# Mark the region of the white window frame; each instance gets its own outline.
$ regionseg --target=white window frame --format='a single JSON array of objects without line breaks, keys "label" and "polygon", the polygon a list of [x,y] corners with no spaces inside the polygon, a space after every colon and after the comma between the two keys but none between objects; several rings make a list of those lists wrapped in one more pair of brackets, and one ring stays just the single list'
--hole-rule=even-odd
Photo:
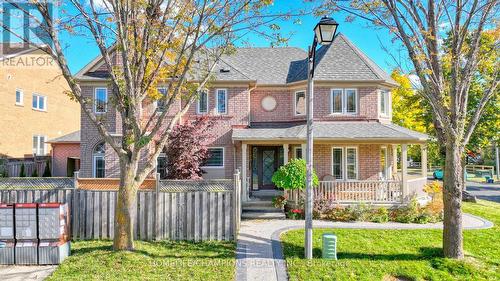
[{"label": "white window frame", "polygon": [[[341,165],[342,173],[341,178],[334,180],[341,181],[354,181],[359,179],[359,147],[357,146],[332,146],[331,149],[331,174],[334,178],[333,166],[334,168],[333,161],[334,161],[333,156],[333,151],[336,149],[340,149],[342,154],[341,157]],[[356,153],[356,165],[355,163],[356,178],[352,179],[348,179],[347,166],[347,150],[349,149],[355,149]]]},{"label": "white window frame", "polygon": [[203,166],[200,168],[207,169],[220,169],[225,167],[225,158],[226,154],[225,151],[225,147],[208,147],[208,150],[213,149],[222,149],[222,166]]},{"label": "white window frame", "polygon": [[[47,111],[47,97],[38,93],[33,93],[32,96],[32,109],[38,111]],[[35,98],[36,96],[37,102],[37,107],[33,107],[33,98]],[[44,101],[43,103],[44,107],[42,108],[39,107],[40,103],[40,99],[43,99]]]},{"label": "white window frame", "polygon": [[[296,147],[294,147],[294,158],[297,159],[304,159],[304,154],[302,150],[302,147],[298,146]],[[301,154],[302,154],[301,158],[298,158],[297,154],[298,155],[297,151],[300,149],[301,150]]]},{"label": "white window frame", "polygon": [[[344,114],[344,89],[340,88],[332,88],[330,92],[330,114],[335,115],[340,115]],[[340,91],[341,93],[341,112],[333,112],[334,108],[333,104],[334,102],[334,91]]]},{"label": "white window frame", "polygon": [[[100,155],[94,154],[93,157],[93,163],[92,168],[93,178],[96,178],[96,172],[97,167],[96,162],[97,159],[102,159],[104,162],[104,166],[106,161],[104,155]],[[106,173],[105,166],[104,167],[104,178],[106,177]]]},{"label": "white window frame", "polygon": [[[228,90],[225,88],[220,88],[215,90],[215,109],[217,114],[227,114],[228,112]],[[225,105],[225,110],[224,112],[220,112],[219,109],[219,91],[223,91],[224,92],[225,100],[224,99]],[[207,111],[208,109],[208,103],[207,105]],[[207,96],[207,100],[208,102],[208,98]]]},{"label": "white window frame", "polygon": [[201,98],[198,98],[197,102],[196,111],[197,114],[208,114],[209,110],[209,96],[210,98],[209,91],[206,89],[205,89],[201,91],[200,95],[201,97],[201,93],[205,92],[207,96],[206,101],[206,112],[201,112],[200,110],[200,106]]},{"label": "white window frame", "polygon": [[[379,159],[382,159],[382,153],[386,154],[385,155],[384,157],[385,161],[385,165],[383,168],[383,172],[379,172],[381,173],[379,177],[380,179],[384,180],[388,180],[390,175],[389,174],[389,158],[388,160],[389,154],[388,147],[386,146],[382,146],[381,145],[380,150],[381,155],[380,155]],[[384,178],[382,173],[385,173],[385,178]]]},{"label": "white window frame", "polygon": [[[105,87],[97,87],[95,88],[94,89],[94,113],[99,114],[103,114],[107,112],[108,96],[108,89]],[[104,111],[100,112],[97,111],[97,94],[98,90],[105,90],[105,102]]]},{"label": "white window frame", "polygon": [[[390,117],[391,111],[391,104],[390,100],[391,98],[390,91],[388,90],[382,89],[378,91],[378,107],[379,117]],[[385,106],[385,112],[382,112],[381,104],[381,100],[383,93],[385,96],[384,104]]]},{"label": "white window frame", "polygon": [[[104,179],[106,176],[106,164],[105,153],[95,153],[95,148],[102,143],[98,143],[93,147],[92,154],[92,177],[95,178],[96,178],[96,167],[97,169],[96,160],[99,158],[103,160],[104,162]],[[104,144],[104,148],[106,146],[105,142]]]},{"label": "white window frame", "polygon": [[[24,94],[22,89],[16,89],[15,94],[15,104],[19,106],[23,106],[24,104]],[[18,91],[20,95],[20,100],[21,101],[17,102],[17,95]]]},{"label": "white window frame", "polygon": [[[346,146],[345,149],[345,178],[347,181],[352,180],[358,180],[359,178],[359,150],[357,146]],[[348,178],[347,165],[347,150],[349,149],[354,149],[356,152],[355,169],[356,173],[356,177],[353,179]]]},{"label": "white window frame", "polygon": [[[158,92],[161,94],[160,90],[165,90],[166,94],[165,92],[165,95],[168,95],[167,88],[168,87],[157,87]],[[156,110],[157,109],[158,109],[158,100],[155,100],[154,105]],[[163,111],[162,110],[157,110],[158,113],[163,113]],[[166,101],[165,99],[164,101]]]},{"label": "white window frame", "polygon": [[305,112],[302,114],[297,114],[297,94],[300,93],[304,93],[305,104],[304,107],[305,111],[307,110],[306,93],[306,91],[304,90],[298,90],[300,91],[295,91],[294,95],[293,108],[294,112],[294,116],[305,116],[306,114],[306,112]]},{"label": "white window frame", "polygon": [[[359,112],[359,93],[357,88],[332,88],[330,91],[330,114],[333,115],[357,115]],[[350,90],[354,91],[355,95],[355,111],[353,112],[348,112],[347,109],[347,91],[352,91]],[[333,95],[334,91],[341,91],[341,112],[333,112],[334,107],[333,104],[334,100],[334,96]]]},{"label": "white window frame", "polygon": [[[37,138],[37,141],[36,150],[33,151],[33,147],[32,149],[32,153],[35,155],[40,156],[44,156],[48,155],[48,145],[46,141],[48,140],[46,135],[34,135],[32,136],[32,140],[33,142],[33,138]],[[42,136],[44,140],[43,147],[44,152],[42,155],[40,152],[40,143]]]},{"label": "white window frame", "polygon": [[[343,110],[344,114],[349,115],[357,115],[359,111],[359,100],[358,89],[356,88],[345,88],[343,92],[343,99],[344,97],[343,104]],[[354,91],[355,95],[355,111],[353,112],[348,112],[347,109],[347,91],[351,91],[350,90]]]}]

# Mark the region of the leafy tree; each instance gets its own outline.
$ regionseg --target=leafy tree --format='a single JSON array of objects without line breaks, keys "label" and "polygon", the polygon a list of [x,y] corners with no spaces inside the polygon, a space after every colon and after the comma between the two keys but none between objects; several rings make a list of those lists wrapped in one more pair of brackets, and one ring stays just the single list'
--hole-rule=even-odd
[{"label": "leafy tree", "polygon": [[[114,250],[133,250],[134,215],[138,188],[156,167],[156,160],[168,142],[173,129],[202,91],[210,83],[214,70],[222,55],[233,51],[235,42],[252,32],[266,33],[264,29],[276,20],[291,17],[292,11],[277,12],[270,8],[274,0],[233,0],[189,1],[167,0],[124,1],[119,0],[61,1],[28,1],[33,7],[20,7],[16,0],[7,2],[16,7],[27,17],[26,24],[38,23],[37,37],[43,39],[46,45],[39,48],[52,56],[58,64],[71,91],[68,95],[81,104],[82,111],[117,157],[120,169],[120,183],[115,213]],[[102,57],[102,68],[106,69],[110,92],[108,108],[116,111],[119,116],[116,126],[109,126],[107,115],[93,113],[91,102],[82,93],[82,89],[68,67],[65,51],[67,38],[86,36],[97,46]],[[37,44],[4,23],[0,22],[1,27],[27,43]],[[160,101],[165,106],[157,107],[152,114],[145,115],[146,107],[155,101]],[[54,3],[64,4],[59,11],[60,18],[52,18],[51,7]],[[117,139],[109,127],[119,127],[122,137]],[[165,87],[167,94],[159,93],[157,86]],[[174,106],[182,99],[181,107]],[[34,9],[40,14],[31,14]]]},{"label": "leafy tree", "polygon": [[[496,59],[491,68],[491,75],[481,75],[480,48],[482,35],[496,23],[499,2],[494,0],[455,1],[417,0],[344,1],[337,0],[326,0],[322,10],[335,11],[342,10],[369,21],[374,27],[386,29],[394,36],[393,42],[398,43],[406,50],[414,72],[418,77],[422,87],[420,92],[432,108],[432,119],[438,140],[445,152],[444,189],[443,195],[444,207],[443,252],[446,257],[460,259],[464,258],[461,202],[464,183],[463,162],[465,149],[490,99],[496,94],[499,81],[500,61]],[[479,82],[484,86],[476,107],[469,108],[470,91],[472,83],[479,74]],[[447,38],[450,45],[443,47],[443,38]],[[499,51],[497,47],[486,52],[488,53]],[[444,27],[449,27],[446,33]]]},{"label": "leafy tree", "polygon": [[47,160],[44,170],[43,175],[43,177],[51,177],[50,162],[51,161]]},{"label": "leafy tree", "polygon": [[[286,164],[280,167],[274,174],[272,178],[272,181],[277,187],[290,190],[297,189],[305,189],[306,185],[306,163],[304,159],[292,159]],[[313,187],[319,186],[319,180],[315,171],[313,169]]]},{"label": "leafy tree", "polygon": [[20,169],[19,177],[26,177],[25,168],[24,162],[23,164],[22,162]]},{"label": "leafy tree", "polygon": [[206,144],[212,137],[210,130],[212,129],[216,119],[205,116],[192,121],[188,120],[181,124],[175,126],[170,136],[169,141],[165,148],[165,152],[167,159],[167,178],[172,179],[201,179],[203,172],[201,168],[202,163],[209,157],[208,150]]}]

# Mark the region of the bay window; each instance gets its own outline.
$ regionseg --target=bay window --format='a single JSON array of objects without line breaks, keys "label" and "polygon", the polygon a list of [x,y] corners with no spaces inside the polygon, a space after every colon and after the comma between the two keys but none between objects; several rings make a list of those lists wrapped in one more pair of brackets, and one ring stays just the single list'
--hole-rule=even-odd
[{"label": "bay window", "polygon": [[299,92],[295,92],[295,101],[294,105],[295,111],[295,115],[305,115],[306,113],[306,108],[305,91],[297,91]]},{"label": "bay window", "polygon": [[331,89],[331,114],[356,114],[358,111],[358,98],[357,89]]}]

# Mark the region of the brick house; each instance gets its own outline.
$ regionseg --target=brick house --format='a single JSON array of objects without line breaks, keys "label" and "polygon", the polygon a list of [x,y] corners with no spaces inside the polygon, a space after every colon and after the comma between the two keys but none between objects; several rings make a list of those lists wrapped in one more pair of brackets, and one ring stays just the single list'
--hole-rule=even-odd
[{"label": "brick house", "polygon": [[[235,169],[240,169],[243,180],[243,194],[245,199],[261,194],[276,192],[270,178],[278,167],[293,158],[302,157],[305,151],[305,100],[307,69],[306,52],[298,48],[240,48],[232,55],[223,57],[214,74],[216,78],[208,90],[204,92],[183,118],[188,119],[205,114],[219,118],[215,130],[216,139],[210,144],[210,157],[204,167],[206,179],[232,178]],[[402,187],[403,196],[413,193],[421,195],[426,173],[426,164],[422,164],[422,176],[408,176],[406,159],[407,145],[412,144],[422,145],[422,162],[426,162],[426,152],[425,143],[428,136],[391,124],[391,90],[398,84],[343,35],[339,34],[331,45],[318,49],[314,85],[314,120],[314,167],[321,181],[338,184],[378,189],[379,183],[393,181]],[[118,161],[111,148],[104,145],[95,128],[83,113],[81,119],[81,157],[80,177],[118,177]],[[94,109],[107,117],[109,128],[120,138],[120,127],[116,126],[119,115],[106,105],[109,90],[102,61],[99,56],[76,75],[85,96],[95,100]],[[401,173],[397,168],[397,146],[401,146]],[[171,110],[176,111],[181,105],[179,101]],[[115,63],[119,64],[119,58],[114,56]],[[159,166],[166,159],[158,159]]]},{"label": "brick house", "polygon": [[2,114],[0,121],[0,158],[17,159],[28,159],[37,156],[48,156],[51,152],[46,140],[59,137],[80,129],[80,105],[71,99],[64,93],[69,91],[69,87],[57,63],[52,57],[36,47],[15,43],[0,43],[0,110]]},{"label": "brick house", "polygon": [[52,176],[57,177],[73,177],[75,172],[79,171],[80,167],[80,131],[76,131],[66,135],[53,139],[47,141],[51,146],[51,156],[52,160],[51,163],[52,167],[51,168]]}]

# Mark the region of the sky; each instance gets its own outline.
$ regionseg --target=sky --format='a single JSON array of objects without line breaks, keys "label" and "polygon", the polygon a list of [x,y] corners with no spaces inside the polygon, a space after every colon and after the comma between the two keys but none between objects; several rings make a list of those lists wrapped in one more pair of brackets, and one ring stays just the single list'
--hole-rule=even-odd
[{"label": "sky", "polygon": [[[391,41],[391,37],[386,30],[377,30],[368,26],[366,21],[360,19],[353,22],[345,22],[346,13],[337,13],[330,15],[339,23],[338,32],[342,33],[348,37],[352,42],[387,72],[389,73],[398,65],[389,53],[399,58],[400,51]],[[63,36],[61,41],[68,43],[65,50],[71,71],[75,73],[85,66],[90,61],[97,56],[99,52],[93,40],[87,38]],[[292,32],[293,34],[288,43],[288,46],[301,48],[305,50],[312,41],[313,37],[313,29],[320,18],[313,15],[300,16],[300,24],[295,24],[294,19],[287,21],[281,21],[276,23],[281,27],[281,32],[285,35]],[[271,10],[281,12],[291,9],[310,8],[310,4],[305,4],[300,0],[276,0]],[[247,41],[253,46],[258,47],[269,47],[271,43],[261,36],[254,34],[250,34]]]}]

